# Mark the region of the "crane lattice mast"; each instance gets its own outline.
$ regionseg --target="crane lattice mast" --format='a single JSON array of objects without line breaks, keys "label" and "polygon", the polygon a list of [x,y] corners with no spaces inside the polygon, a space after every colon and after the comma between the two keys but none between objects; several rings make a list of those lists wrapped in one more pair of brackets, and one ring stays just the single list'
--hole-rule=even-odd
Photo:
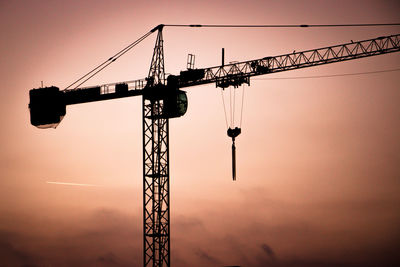
[{"label": "crane lattice mast", "polygon": [[163,43],[162,31],[163,27],[159,28],[150,69],[147,81],[147,93],[142,96],[143,104],[143,216],[144,266],[170,266],[170,214],[169,165],[169,121],[168,117],[163,115],[164,100],[157,97],[157,90],[166,90],[165,81]]}]

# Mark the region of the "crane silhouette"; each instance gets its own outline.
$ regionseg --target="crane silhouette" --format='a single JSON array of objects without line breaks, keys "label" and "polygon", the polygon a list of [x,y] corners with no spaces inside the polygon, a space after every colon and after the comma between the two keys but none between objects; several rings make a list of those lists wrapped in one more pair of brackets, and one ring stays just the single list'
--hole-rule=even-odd
[{"label": "crane silhouette", "polygon": [[[169,153],[169,119],[182,116],[187,112],[188,101],[186,93],[182,88],[206,84],[215,83],[217,87],[224,89],[232,86],[236,88],[243,84],[250,85],[250,77],[344,61],[385,54],[400,51],[400,34],[358,41],[321,48],[298,52],[294,51],[285,55],[272,56],[241,62],[236,62],[213,67],[197,69],[189,68],[176,75],[165,76],[163,42],[163,31],[164,25],[160,24],[133,43],[81,78],[77,82],[87,78],[73,89],[61,90],[55,86],[33,89],[29,91],[30,99],[29,105],[31,124],[40,128],[56,127],[66,114],[66,106],[81,103],[136,96],[142,96],[143,123],[143,266],[170,266],[170,190]],[[142,40],[146,38],[154,32],[158,32],[148,76],[144,79],[106,84],[90,87],[78,87],[84,82],[120,57]],[[237,127],[233,129],[229,128],[227,133],[232,139],[232,172],[234,180],[236,176],[236,166],[235,159],[236,155],[235,138],[240,134],[241,129]],[[186,25],[194,28],[202,25]],[[191,61],[188,66],[193,66]]]}]

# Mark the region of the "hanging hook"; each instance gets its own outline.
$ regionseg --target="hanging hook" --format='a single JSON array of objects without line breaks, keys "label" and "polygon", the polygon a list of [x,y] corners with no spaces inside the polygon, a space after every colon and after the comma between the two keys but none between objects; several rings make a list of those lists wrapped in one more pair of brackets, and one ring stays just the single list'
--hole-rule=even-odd
[{"label": "hanging hook", "polygon": [[235,139],[241,132],[241,128],[235,127],[234,129],[230,128],[227,131],[227,135],[232,138],[232,173],[233,181],[236,181],[236,152]]}]

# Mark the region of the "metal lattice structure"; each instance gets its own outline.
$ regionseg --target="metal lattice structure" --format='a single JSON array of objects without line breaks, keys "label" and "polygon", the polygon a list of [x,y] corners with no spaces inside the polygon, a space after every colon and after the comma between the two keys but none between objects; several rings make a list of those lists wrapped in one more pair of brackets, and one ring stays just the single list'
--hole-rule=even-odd
[{"label": "metal lattice structure", "polygon": [[204,69],[204,78],[193,81],[180,81],[179,87],[186,87],[203,84],[212,83],[216,83],[217,86],[226,84],[231,85],[239,84],[244,82],[249,83],[249,78],[253,76],[261,75],[315,66],[367,57],[400,51],[400,34],[372,39],[354,42],[322,48],[290,53],[282,55],[266,57],[259,59],[242,62],[233,63]]},{"label": "metal lattice structure", "polygon": [[[30,102],[31,124],[40,128],[56,127],[66,114],[67,105],[142,95],[143,104],[143,249],[143,266],[148,267],[167,267],[171,266],[170,255],[170,188],[169,157],[169,118],[182,116],[186,112],[187,104],[186,95],[179,88],[211,83],[215,83],[217,87],[239,86],[244,83],[250,84],[250,77],[284,71],[367,57],[400,51],[400,34],[299,52],[229,64],[220,66],[201,69],[195,69],[189,68],[178,75],[169,75],[166,83],[164,67],[163,36],[162,35],[163,25],[159,25],[149,32],[159,31],[157,37],[148,77],[144,79],[99,85],[94,87],[86,87],[60,91],[58,87],[54,86],[30,90]],[[232,132],[230,136],[234,138],[238,133]]]},{"label": "metal lattice structure", "polygon": [[[239,62],[201,69],[199,70],[204,70],[204,78],[191,80],[178,79],[177,87],[182,88],[205,84],[214,83],[219,86],[242,83],[249,83],[250,77],[309,67],[350,60],[384,54],[396,52],[400,51],[400,34],[387,36],[371,39],[304,51],[296,52],[282,55],[265,57],[260,59]],[[115,86],[119,83],[111,83],[100,85],[101,90],[101,94],[90,99],[83,100],[78,94],[78,98],[69,99],[69,95],[77,91],[83,91],[80,95],[84,95],[84,91],[91,88],[90,87],[74,89],[75,90],[64,90],[65,97],[68,99],[67,104],[73,104],[86,102],[141,95],[143,90],[147,87],[151,86],[148,79],[138,79],[140,80],[125,81],[129,88],[125,95],[117,95],[115,91]],[[152,69],[155,70],[157,65],[153,55]]]},{"label": "metal lattice structure", "polygon": [[170,217],[169,200],[170,202],[169,173],[169,120],[163,116],[163,100],[154,97],[151,91],[164,85],[164,58],[163,47],[162,28],[159,29],[150,70],[147,81],[153,88],[148,87],[149,93],[143,95],[143,201],[143,218],[144,234],[143,238],[144,244],[144,266],[170,266],[170,226],[169,221]]}]

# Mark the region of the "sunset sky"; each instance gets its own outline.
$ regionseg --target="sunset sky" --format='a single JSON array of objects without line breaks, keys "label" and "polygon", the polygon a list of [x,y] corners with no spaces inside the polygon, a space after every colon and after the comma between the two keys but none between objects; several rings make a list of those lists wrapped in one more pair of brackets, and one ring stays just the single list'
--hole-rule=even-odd
[{"label": "sunset sky", "polygon": [[[186,116],[170,120],[171,250],[172,266],[238,266],[247,267],[400,266],[400,72],[400,52],[386,55],[255,77],[245,89],[242,133],[237,139],[237,181],[233,182],[231,175],[231,141],[227,134],[220,89],[213,84],[187,88],[189,107]],[[63,88],[159,24],[311,24],[400,23],[400,3],[396,0],[310,1],[242,0],[44,1],[1,1],[0,5],[1,53],[0,77],[2,84],[0,91],[0,266],[142,266],[142,127],[141,98],[137,97],[68,106],[66,116],[56,129],[41,130],[29,124],[29,89],[52,85]],[[177,74],[186,68],[187,53],[195,54],[197,69],[221,64],[221,48],[225,48],[225,62],[242,61],[400,33],[400,26],[345,28],[238,29],[164,28],[165,73]],[[156,36],[155,33],[89,82],[86,86],[145,78],[148,74]],[[340,76],[335,75],[386,71],[386,72]]]}]

